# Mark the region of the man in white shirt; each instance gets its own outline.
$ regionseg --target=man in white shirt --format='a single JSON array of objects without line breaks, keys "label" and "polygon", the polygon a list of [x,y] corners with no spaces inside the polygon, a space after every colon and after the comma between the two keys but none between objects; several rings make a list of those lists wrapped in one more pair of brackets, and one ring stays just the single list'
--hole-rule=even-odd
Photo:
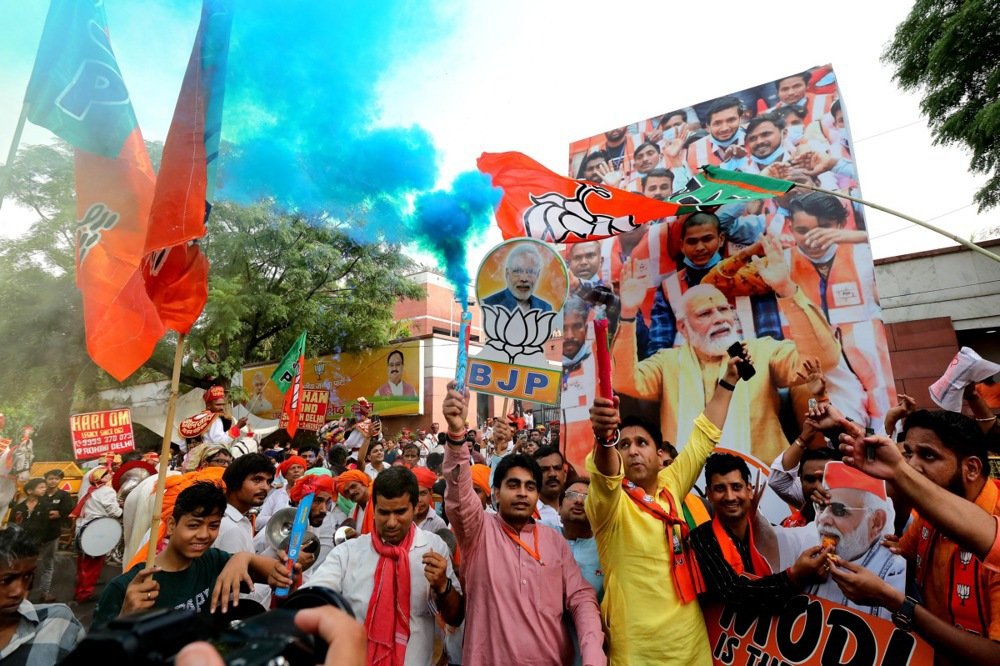
[{"label": "man in white shirt", "polygon": [[433,487],[437,480],[437,474],[428,468],[418,467],[412,470],[417,480],[419,488],[418,503],[416,509],[414,521],[420,529],[436,534],[440,529],[448,529],[448,525],[438,514],[434,509],[433,494]]},{"label": "man in white shirt", "polygon": [[[270,485],[274,477],[274,464],[265,454],[251,453],[238,458],[228,467],[223,475],[223,480],[226,486],[227,505],[216,540],[212,547],[234,554],[243,552],[254,553],[254,532],[251,520],[247,515],[252,508],[261,506],[266,499]],[[265,585],[257,584],[251,598],[262,603],[270,597],[270,589]]]},{"label": "man in white shirt", "polygon": [[[104,517],[118,518],[123,514],[115,491],[111,485],[112,475],[107,467],[102,466],[94,469],[87,476],[90,486],[69,516],[77,519],[76,534],[79,537],[89,523]],[[105,556],[89,556],[81,550],[78,555],[75,594],[75,601],[82,603],[90,599],[94,594],[94,590],[105,561]]]},{"label": "man in white shirt", "polygon": [[224,414],[226,408],[225,389],[221,386],[213,386],[205,392],[203,397],[206,405],[206,409],[193,416],[183,420],[178,427],[179,433],[187,440],[198,439],[207,444],[218,444],[229,446],[239,439],[241,430],[247,423],[247,418],[243,417],[234,423],[231,419]]},{"label": "man in white shirt", "polygon": [[397,465],[380,474],[373,484],[371,501],[375,526],[372,533],[349,540],[335,548],[309,581],[309,586],[327,587],[341,593],[350,602],[355,618],[364,623],[368,637],[368,663],[402,663],[408,666],[424,665],[431,662],[435,635],[435,617],[439,611],[447,625],[458,626],[464,618],[464,601],[459,582],[451,566],[448,547],[440,538],[417,527],[413,520],[419,496],[418,480],[409,469]]},{"label": "man in white shirt", "polygon": [[302,476],[308,467],[307,461],[299,456],[291,456],[277,466],[284,482],[282,486],[271,490],[260,508],[255,523],[256,532],[262,531],[273,514],[277,511],[289,505],[289,494],[292,487]]}]

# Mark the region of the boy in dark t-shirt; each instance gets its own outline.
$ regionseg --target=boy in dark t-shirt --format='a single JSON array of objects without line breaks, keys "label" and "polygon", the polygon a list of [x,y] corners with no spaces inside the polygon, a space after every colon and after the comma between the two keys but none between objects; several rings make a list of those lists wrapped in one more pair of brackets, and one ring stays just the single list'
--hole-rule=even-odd
[{"label": "boy in dark t-shirt", "polygon": [[[287,568],[278,560],[249,553],[231,554],[211,547],[217,536],[227,501],[221,488],[210,482],[196,482],[178,494],[172,514],[167,523],[168,540],[166,548],[156,556],[154,569],[145,569],[140,564],[109,582],[101,596],[94,614],[93,626],[97,627],[116,617],[160,608],[187,609],[208,613],[215,604],[227,605],[229,595],[238,596],[240,584],[248,575],[256,582],[264,582],[275,587],[290,586],[292,581]],[[221,582],[217,594],[213,597],[217,581]]]}]

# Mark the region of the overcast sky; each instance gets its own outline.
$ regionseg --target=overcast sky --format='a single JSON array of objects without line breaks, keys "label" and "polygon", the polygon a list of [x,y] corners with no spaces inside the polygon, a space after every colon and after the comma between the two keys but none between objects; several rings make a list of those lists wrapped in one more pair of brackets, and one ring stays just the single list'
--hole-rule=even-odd
[{"label": "overcast sky", "polygon": [[[971,198],[984,179],[967,173],[968,154],[961,148],[933,147],[915,96],[901,93],[878,57],[912,3],[901,0],[781,3],[716,1],[710,4],[631,0],[561,3],[538,0],[454,2],[437,8],[449,26],[445,35],[425,42],[392,65],[375,84],[382,107],[377,121],[384,125],[421,125],[433,135],[441,154],[441,186],[457,173],[473,168],[480,152],[518,150],[564,174],[569,141],[738,90],[813,66],[833,63],[852,127],[863,197],[940,225],[963,237],[997,222],[997,213],[979,216]],[[164,139],[198,21],[198,3],[187,0],[167,3],[106,0],[112,40],[145,137]],[[0,160],[5,158],[43,23],[46,2],[6,3],[0,10],[0,81]],[[882,257],[952,245],[950,240],[885,214],[870,210],[868,218],[874,256]],[[7,203],[0,212],[0,234],[21,234],[29,216]],[[48,141],[48,131],[28,125],[24,143]],[[486,247],[469,258],[474,270]]]}]

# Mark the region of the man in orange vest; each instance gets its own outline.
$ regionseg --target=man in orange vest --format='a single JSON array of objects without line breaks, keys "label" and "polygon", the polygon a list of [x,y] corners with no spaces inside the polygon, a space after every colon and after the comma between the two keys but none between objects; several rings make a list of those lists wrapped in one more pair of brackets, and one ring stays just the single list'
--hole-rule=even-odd
[{"label": "man in orange vest", "polygon": [[817,94],[808,92],[810,77],[809,72],[804,72],[777,80],[779,102],[768,111],[772,111],[783,106],[799,106],[804,108],[807,112],[805,123],[808,125],[814,121],[832,120],[829,115],[836,96],[831,94]]},{"label": "man in orange vest", "polygon": [[756,545],[754,526],[754,489],[750,484],[750,470],[743,458],[727,453],[713,453],[705,462],[706,495],[713,508],[713,519],[694,529],[690,535],[690,542],[706,585],[702,601],[719,601],[733,608],[776,615],[788,600],[800,593],[805,585],[825,579],[829,569],[824,556],[826,549],[821,545],[806,549],[793,564],[783,571],[775,572]]},{"label": "man in orange vest", "polygon": [[741,127],[741,120],[744,109],[741,101],[735,97],[726,97],[716,100],[708,109],[703,122],[710,135],[694,141],[687,149],[687,162],[690,173],[698,174],[702,165],[721,166],[726,169],[741,170],[747,163],[747,150],[743,145],[744,131]]},{"label": "man in orange vest", "polygon": [[[926,609],[949,624],[948,629],[957,636],[966,631],[1000,642],[1000,574],[987,570],[978,559],[947,537],[930,522],[918,516],[900,539],[898,551],[916,566],[916,581]],[[1000,517],[1000,485],[990,478],[987,444],[981,430],[973,419],[954,412],[918,410],[905,418],[903,452],[912,468],[939,486],[975,504],[986,513]]]}]

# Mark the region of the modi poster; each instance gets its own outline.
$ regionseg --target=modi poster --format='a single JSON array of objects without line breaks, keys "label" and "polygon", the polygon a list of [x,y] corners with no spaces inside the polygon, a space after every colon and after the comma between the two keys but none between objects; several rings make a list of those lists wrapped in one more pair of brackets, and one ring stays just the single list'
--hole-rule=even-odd
[{"label": "modi poster", "polygon": [[[746,341],[758,373],[736,387],[720,446],[742,454],[765,474],[772,461],[799,435],[811,393],[799,373],[806,358],[820,366],[827,397],[848,417],[881,433],[886,411],[896,399],[863,208],[832,195],[795,188],[777,198],[732,204],[677,218],[662,218],[607,240],[563,246],[573,292],[564,309],[562,413],[569,461],[579,469],[590,446],[588,412],[596,385],[590,308],[585,292],[600,284],[613,290],[618,302],[608,310],[613,337],[614,389],[622,398],[622,416],[636,415],[659,427],[664,438],[682,451],[695,419],[713,393],[727,361],[726,349],[738,340]],[[861,196],[847,113],[831,65],[796,72],[709,100],[667,108],[663,114],[619,126],[570,144],[569,176],[662,199],[680,199],[703,164],[768,176]]]},{"label": "modi poster", "polygon": [[[336,418],[350,415],[350,405],[362,396],[374,405],[375,412],[381,416],[418,415],[423,413],[424,361],[423,349],[419,339],[390,347],[381,348],[355,353],[343,353],[307,359],[303,371],[303,387],[306,392],[326,392],[327,405],[322,414],[318,408],[308,416],[312,420]],[[247,396],[244,406],[252,413],[263,419],[279,419],[284,398],[269,379],[277,363],[244,368],[241,373],[242,385]],[[308,393],[308,395],[321,397],[324,393]]]}]

